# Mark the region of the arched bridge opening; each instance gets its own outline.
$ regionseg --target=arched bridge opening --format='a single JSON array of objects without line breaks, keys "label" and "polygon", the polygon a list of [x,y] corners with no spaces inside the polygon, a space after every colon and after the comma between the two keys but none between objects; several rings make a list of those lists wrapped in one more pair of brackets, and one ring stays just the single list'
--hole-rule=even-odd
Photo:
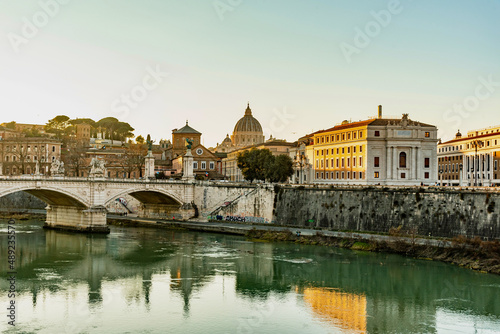
[{"label": "arched bridge opening", "polygon": [[[146,218],[154,218],[170,220],[186,220],[195,216],[195,211],[191,203],[185,203],[174,195],[167,192],[163,192],[156,190],[131,190],[123,192],[117,196],[116,195],[111,199],[107,201],[105,205],[108,207],[114,201],[120,203],[121,207],[120,211]],[[139,204],[137,205],[133,205],[128,202],[120,201],[123,196],[128,195],[137,200]]]}]

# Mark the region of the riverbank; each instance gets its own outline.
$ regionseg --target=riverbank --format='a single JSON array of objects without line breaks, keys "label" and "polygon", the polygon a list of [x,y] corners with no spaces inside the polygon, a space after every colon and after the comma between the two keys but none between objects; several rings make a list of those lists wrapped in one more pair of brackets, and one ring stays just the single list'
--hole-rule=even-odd
[{"label": "riverbank", "polygon": [[390,235],[382,235],[350,232],[320,231],[302,228],[298,229],[276,226],[253,225],[237,223],[192,222],[160,221],[152,219],[116,217],[108,219],[108,224],[119,226],[164,228],[169,229],[183,229],[195,231],[241,235],[255,241],[267,242],[276,241],[291,242],[303,244],[328,246],[361,251],[386,252],[420,259],[440,261],[482,272],[500,275],[500,241],[483,241],[478,238],[472,239],[467,239],[463,237],[457,237],[451,240],[421,238],[401,234],[398,230],[393,230]]},{"label": "riverbank", "polygon": [[420,259],[440,261],[456,265],[473,270],[500,275],[500,242],[482,241],[479,238],[475,239],[467,239],[463,237],[454,238],[451,242],[451,246],[445,247],[440,247],[429,244],[425,245],[412,243],[410,239],[393,236],[392,240],[386,241],[377,240],[376,238],[365,239],[332,237],[324,235],[320,232],[312,236],[299,236],[289,231],[265,231],[256,229],[248,232],[246,236],[252,240],[261,241],[282,241],[313,245],[318,245],[365,251],[393,253]]}]

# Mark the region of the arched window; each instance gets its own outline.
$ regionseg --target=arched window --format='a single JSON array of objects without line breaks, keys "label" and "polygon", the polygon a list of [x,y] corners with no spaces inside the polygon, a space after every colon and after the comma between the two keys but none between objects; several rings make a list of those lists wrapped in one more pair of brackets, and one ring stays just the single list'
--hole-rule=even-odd
[{"label": "arched window", "polygon": [[401,152],[399,156],[399,167],[402,168],[406,168],[407,164],[406,159],[406,154],[405,152]]}]

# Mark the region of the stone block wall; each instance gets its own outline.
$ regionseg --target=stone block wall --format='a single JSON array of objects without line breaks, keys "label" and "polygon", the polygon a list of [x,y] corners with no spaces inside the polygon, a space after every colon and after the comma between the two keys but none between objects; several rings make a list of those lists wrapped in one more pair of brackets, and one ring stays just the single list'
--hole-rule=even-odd
[{"label": "stone block wall", "polygon": [[274,210],[274,219],[278,225],[320,228],[336,230],[377,232],[388,233],[391,228],[401,227],[407,231],[412,231],[419,235],[439,237],[453,237],[459,235],[470,237],[478,236],[487,239],[500,239],[500,193],[496,191],[472,189],[453,189],[425,187],[336,187],[329,189],[294,187],[280,187],[276,194]]}]

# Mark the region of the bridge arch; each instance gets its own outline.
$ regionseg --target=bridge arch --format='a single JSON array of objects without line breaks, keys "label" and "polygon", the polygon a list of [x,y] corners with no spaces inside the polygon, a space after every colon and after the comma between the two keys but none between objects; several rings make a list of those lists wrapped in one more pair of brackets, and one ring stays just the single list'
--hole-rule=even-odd
[{"label": "bridge arch", "polygon": [[24,186],[14,187],[10,189],[4,189],[0,190],[0,197],[4,197],[4,196],[18,192],[23,191],[32,195],[52,206],[64,206],[80,208],[88,208],[90,205],[87,200],[76,193],[59,188],[55,187],[41,186],[36,186],[26,185]]},{"label": "bridge arch", "polygon": [[168,205],[175,205],[182,206],[185,202],[178,196],[167,190],[161,189],[145,189],[129,188],[112,194],[105,200],[104,205],[105,207],[109,205],[112,201],[119,197],[126,195],[129,195],[133,197],[143,204]]}]

